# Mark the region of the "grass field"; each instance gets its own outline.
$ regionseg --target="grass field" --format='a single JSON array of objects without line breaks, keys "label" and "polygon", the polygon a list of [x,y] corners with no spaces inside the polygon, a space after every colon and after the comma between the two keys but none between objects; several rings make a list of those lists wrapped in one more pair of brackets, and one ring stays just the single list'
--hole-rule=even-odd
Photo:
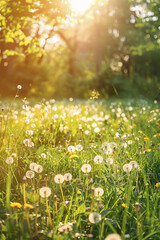
[{"label": "grass field", "polygon": [[107,100],[95,100],[81,101],[70,99],[71,101],[57,102],[53,100],[43,100],[38,103],[30,103],[26,100],[1,103],[0,130],[0,240],[23,240],[30,239],[39,240],[53,239],[57,240],[66,239],[95,239],[118,240],[123,239],[138,240],[160,240],[160,111],[159,104],[155,101],[126,99],[121,101],[117,99]]}]

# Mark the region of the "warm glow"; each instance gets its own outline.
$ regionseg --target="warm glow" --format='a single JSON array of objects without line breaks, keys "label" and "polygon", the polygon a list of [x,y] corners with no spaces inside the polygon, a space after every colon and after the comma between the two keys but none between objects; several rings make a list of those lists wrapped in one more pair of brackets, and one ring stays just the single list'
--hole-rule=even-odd
[{"label": "warm glow", "polygon": [[93,0],[92,0],[69,0],[69,1],[71,5],[71,9],[77,13],[84,13],[90,6],[92,1],[93,3]]}]

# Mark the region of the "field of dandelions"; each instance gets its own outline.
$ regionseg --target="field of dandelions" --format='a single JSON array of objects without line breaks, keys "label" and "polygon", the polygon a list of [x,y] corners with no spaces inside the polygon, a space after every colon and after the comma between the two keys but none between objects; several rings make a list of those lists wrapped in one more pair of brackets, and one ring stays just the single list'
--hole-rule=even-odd
[{"label": "field of dandelions", "polygon": [[63,102],[57,102],[53,99],[49,100],[44,99],[37,104],[24,99],[9,103],[5,102],[0,102],[1,111],[0,116],[0,240],[24,240],[31,239],[35,240],[88,239],[122,240],[126,239],[135,240],[160,240],[160,110],[158,101],[136,100],[96,100],[80,101],[71,99]]}]

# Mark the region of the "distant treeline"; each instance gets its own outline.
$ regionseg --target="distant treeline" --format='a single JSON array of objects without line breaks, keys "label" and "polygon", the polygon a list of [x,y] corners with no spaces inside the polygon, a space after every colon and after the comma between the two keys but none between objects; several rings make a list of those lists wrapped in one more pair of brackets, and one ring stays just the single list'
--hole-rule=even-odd
[{"label": "distant treeline", "polygon": [[126,96],[142,96],[149,97],[154,99],[159,98],[160,78],[160,69],[159,65],[160,61],[160,5],[159,0],[152,1],[140,0],[101,0],[93,1],[93,5],[84,14],[78,15],[74,14],[67,3],[61,0],[31,0],[23,1],[9,0],[0,2],[0,97],[10,97],[16,95],[16,88],[18,84],[22,85],[21,96],[28,97],[43,97],[66,98],[70,97],[79,98],[87,98],[93,95],[99,95],[106,98],[113,95]]}]

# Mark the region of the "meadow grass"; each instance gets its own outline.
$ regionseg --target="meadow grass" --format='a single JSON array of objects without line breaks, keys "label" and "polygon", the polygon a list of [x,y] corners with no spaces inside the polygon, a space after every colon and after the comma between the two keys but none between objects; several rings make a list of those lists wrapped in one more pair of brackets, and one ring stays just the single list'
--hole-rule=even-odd
[{"label": "meadow grass", "polygon": [[1,102],[0,131],[0,239],[4,240],[47,239],[99,239],[116,240],[120,239],[141,240],[160,240],[160,143],[160,114],[159,105],[156,101],[127,99],[123,100],[114,99],[110,100],[94,100],[82,101],[74,100],[57,102],[53,99],[40,101],[39,103],[30,103],[27,99],[18,102],[15,98],[14,102]]}]

